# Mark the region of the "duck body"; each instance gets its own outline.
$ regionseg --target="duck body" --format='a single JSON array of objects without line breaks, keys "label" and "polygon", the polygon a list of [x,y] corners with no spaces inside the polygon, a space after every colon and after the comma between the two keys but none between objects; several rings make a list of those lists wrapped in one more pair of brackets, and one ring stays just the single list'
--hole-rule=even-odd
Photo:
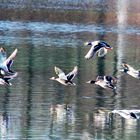
[{"label": "duck body", "polygon": [[103,88],[117,89],[116,88],[117,78],[116,78],[112,76],[97,76],[96,80],[92,80],[87,82],[87,83],[94,84],[101,86]]},{"label": "duck body", "polygon": [[11,85],[10,80],[15,79],[13,78],[17,77],[18,73],[16,72],[15,74],[11,75],[5,76],[1,74],[0,75],[0,85],[6,85],[11,86],[12,84]]},{"label": "duck body", "polygon": [[121,71],[128,74],[129,75],[135,78],[140,79],[140,70],[137,70],[135,69],[131,66],[126,63],[123,63],[122,65],[123,69],[119,70]]},{"label": "duck body", "polygon": [[49,79],[54,80],[66,86],[69,85],[75,85],[75,83],[74,83],[71,81],[70,81],[63,79],[53,77]]},{"label": "duck body", "polygon": [[91,42],[87,42],[85,45],[91,46],[90,50],[88,52],[85,56],[86,59],[91,59],[89,58],[95,57],[96,53],[98,56],[99,57],[104,57],[107,53],[107,51],[113,49],[111,46],[104,41],[95,41]]},{"label": "duck body", "polygon": [[60,68],[56,67],[54,68],[56,73],[58,75],[57,79],[56,77],[49,78],[52,80],[54,80],[66,86],[69,85],[76,85],[76,84],[72,82],[72,81],[77,74],[78,68],[76,65],[73,70],[69,73],[66,75],[65,74]]}]

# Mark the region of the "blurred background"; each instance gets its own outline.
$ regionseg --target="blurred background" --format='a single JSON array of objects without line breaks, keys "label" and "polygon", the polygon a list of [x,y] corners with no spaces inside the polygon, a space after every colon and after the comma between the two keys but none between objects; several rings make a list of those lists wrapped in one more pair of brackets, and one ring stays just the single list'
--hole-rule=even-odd
[{"label": "blurred background", "polygon": [[[140,80],[119,72],[122,62],[126,62],[136,69],[140,69],[140,5],[140,0],[51,0],[0,0],[0,45],[7,50],[8,55],[16,48],[18,48],[18,54],[13,65],[13,69],[18,72],[18,77],[11,81],[13,85],[9,87],[0,86],[0,139],[5,140],[92,140],[136,140],[140,139],[140,124],[139,120],[128,120],[123,118],[118,115],[113,115],[109,117],[107,112],[116,109],[140,109]],[[95,40],[103,40],[109,43],[114,48],[106,55],[105,59],[99,58],[88,60],[83,59],[90,47],[84,46],[85,41],[93,41]],[[54,66],[60,67],[67,73],[72,70],[76,64],[79,69],[78,75],[74,80],[78,86],[64,86],[54,81],[49,80],[50,77],[55,76]],[[99,75],[112,75],[118,77],[119,81],[117,85],[117,92],[115,93],[110,90],[103,89],[95,85],[89,85],[84,82],[97,78],[95,77]],[[101,114],[96,110],[104,110]],[[70,107],[69,111],[66,107]]]}]

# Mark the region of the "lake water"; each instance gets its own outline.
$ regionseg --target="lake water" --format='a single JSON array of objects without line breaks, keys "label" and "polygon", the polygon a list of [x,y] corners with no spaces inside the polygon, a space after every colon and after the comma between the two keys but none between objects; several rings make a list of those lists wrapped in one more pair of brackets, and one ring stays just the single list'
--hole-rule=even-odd
[{"label": "lake water", "polygon": [[[16,48],[18,48],[18,53],[12,68],[18,72],[18,77],[12,80],[12,87],[0,87],[0,139],[3,140],[136,140],[140,139],[140,120],[125,119],[116,114],[109,117],[107,112],[116,109],[140,109],[140,81],[128,75],[122,73],[118,71],[122,62],[126,62],[135,68],[140,70],[140,4],[139,0],[76,0],[72,2],[71,0],[40,0],[36,2],[32,0],[28,1],[5,0],[0,2],[0,45],[6,48],[8,55]],[[113,48],[104,59],[98,58],[85,61],[84,56],[90,48],[83,45],[88,40],[104,40],[110,44]],[[72,70],[76,64],[79,69],[77,77],[73,80],[78,86],[63,86],[55,81],[51,81],[49,78],[55,75],[54,66],[60,67],[67,73]],[[89,85],[85,83],[91,79],[95,79],[97,75],[110,75],[117,76],[119,81],[117,85],[117,93],[107,90],[95,85]],[[66,106],[71,106],[70,110],[65,110]],[[103,110],[103,113],[98,113],[98,110]]]}]

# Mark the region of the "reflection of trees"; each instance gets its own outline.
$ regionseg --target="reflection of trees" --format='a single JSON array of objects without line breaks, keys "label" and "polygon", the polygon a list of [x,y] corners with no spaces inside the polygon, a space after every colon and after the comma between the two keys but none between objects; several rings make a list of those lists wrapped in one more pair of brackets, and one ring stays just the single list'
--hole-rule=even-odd
[{"label": "reflection of trees", "polygon": [[[117,3],[117,11],[118,9],[117,13],[118,25],[118,29],[120,32],[118,35],[117,46],[117,59],[118,57],[117,61],[118,59],[117,64],[117,68],[118,70],[122,67],[121,66],[125,53],[124,54],[126,47],[126,39],[124,34],[122,33],[121,32],[122,30],[123,32],[126,28],[127,24],[127,14],[128,2],[125,0],[124,1],[118,0]],[[125,87],[124,83],[125,85],[125,82],[126,84],[125,79],[121,79],[121,76],[119,72],[118,75],[118,79],[121,81],[118,83],[123,85],[118,85],[117,89],[118,89],[119,92],[120,90],[121,87]],[[116,107],[120,107],[120,105],[116,103]],[[119,98],[121,97],[116,97]],[[119,96],[118,94],[117,96]]]},{"label": "reflection of trees", "polygon": [[29,77],[28,78],[28,83],[27,81],[28,85],[27,97],[26,110],[26,128],[27,132],[26,130],[26,136],[24,137],[29,138],[30,134],[29,134],[31,127],[31,121],[32,115],[31,117],[32,105],[32,96],[33,82],[32,84],[33,80],[32,82],[33,78],[33,67],[32,69],[33,65],[33,59],[34,61],[33,56],[33,49],[32,45],[31,45],[28,50],[28,63],[29,61],[28,68],[28,73]]},{"label": "reflection of trees", "polygon": [[[120,94],[112,98],[107,95],[108,99],[104,98],[108,92],[104,89],[93,86],[89,86],[84,83],[87,81],[96,78],[97,75],[104,75],[109,74],[110,71],[116,76],[116,71],[122,60],[125,44],[126,46],[126,39],[123,34],[118,34],[117,47],[117,53],[111,59],[113,58],[115,62],[113,66],[109,61],[109,65],[105,60],[106,59],[98,58],[90,61],[84,59],[85,51],[89,49],[82,46],[84,45],[74,46],[72,43],[78,39],[83,43],[82,41],[93,40],[97,39],[102,40],[112,39],[104,30],[103,32],[91,33],[71,33],[70,36],[64,33],[51,34],[50,42],[55,38],[62,37],[56,41],[64,40],[68,37],[74,38],[69,46],[66,46],[61,41],[62,48],[52,46],[48,47],[40,46],[33,46],[33,39],[30,40],[31,43],[19,47],[20,51],[17,63],[17,67],[21,73],[19,76],[19,82],[17,86],[18,88],[13,89],[12,93],[9,90],[5,95],[3,105],[3,112],[2,116],[5,127],[7,130],[8,118],[7,107],[13,107],[12,109],[17,109],[17,114],[19,114],[23,117],[16,119],[12,119],[12,123],[13,127],[10,129],[19,128],[23,136],[27,138],[43,134],[47,132],[51,135],[55,135],[59,131],[60,136],[65,133],[67,139],[70,130],[73,133],[83,134],[88,139],[90,134],[97,139],[105,139],[107,133],[113,133],[117,136],[111,136],[116,139],[118,135],[131,134],[137,130],[136,126],[139,127],[139,124],[133,122],[128,120],[124,120],[119,117],[112,116],[110,124],[108,124],[107,115],[105,114],[98,114],[94,112],[94,107],[108,107],[112,106],[119,107],[123,107],[127,103],[132,104],[132,100],[122,100],[122,95]],[[23,21],[27,20],[38,21],[42,21],[62,23],[62,22],[71,23],[96,23],[106,29],[107,20],[113,20],[114,12],[107,14],[103,3],[99,8],[99,12],[79,10],[78,11],[72,10],[65,11],[61,10],[44,9],[36,10],[26,9],[16,10],[10,9],[4,10],[6,9],[1,10],[1,15],[2,19],[17,19]],[[75,79],[77,82],[77,87],[64,87],[53,81],[49,81],[49,77],[54,76],[54,65],[60,66],[66,72],[72,69],[74,65],[78,65],[79,69],[78,75]],[[72,116],[69,116],[63,108],[64,103],[71,104],[75,107]],[[17,100],[20,99],[20,106],[12,106],[16,100],[9,102],[9,93],[14,94]],[[122,19],[124,15],[119,8],[123,9],[122,5],[127,5],[126,3],[122,4],[122,1],[118,0],[118,15],[118,21],[120,15]],[[20,35],[25,38],[29,36],[34,38],[35,33],[31,34],[27,32],[31,30],[27,28],[28,31],[21,31]],[[118,86],[125,87],[126,83],[129,79],[121,79],[122,83]],[[118,22],[118,27],[121,31],[125,28],[123,24],[119,21]],[[136,46],[136,55],[139,56],[139,46]],[[108,69],[113,67],[113,72]],[[20,134],[14,133],[15,137]],[[101,0],[101,4],[106,1]],[[90,98],[84,98],[83,96],[86,96]],[[57,106],[57,104],[61,104],[62,106]],[[61,132],[57,129],[61,128]],[[120,93],[123,93],[122,88]],[[52,111],[50,114],[50,107]],[[36,33],[40,35],[42,33]],[[19,112],[18,109],[22,109]],[[18,121],[18,123],[14,122]]]},{"label": "reflection of trees", "polygon": [[8,109],[9,100],[9,96],[10,90],[8,89],[4,90],[7,92],[4,94],[3,100],[4,99],[2,107],[3,108],[2,111],[3,109],[3,114],[0,115],[0,128],[1,136],[2,140],[6,140],[7,139],[9,124],[9,118],[7,109]]},{"label": "reflection of trees", "polygon": [[[104,59],[100,58],[98,58],[97,61],[97,71],[98,75],[104,76],[105,74],[106,76],[105,71],[105,63]],[[101,11],[100,10],[99,15],[97,23],[98,24],[103,26],[106,20],[105,14],[106,16],[105,12],[105,8],[102,4],[100,7]],[[104,38],[106,33],[102,31],[102,33],[100,33],[96,36],[98,36],[98,40],[104,40]],[[98,99],[97,101],[97,105],[100,105],[98,107],[104,106],[104,100],[102,99]],[[97,88],[97,94],[99,94],[99,96],[103,96],[103,91],[102,93],[103,89],[101,88]]]}]

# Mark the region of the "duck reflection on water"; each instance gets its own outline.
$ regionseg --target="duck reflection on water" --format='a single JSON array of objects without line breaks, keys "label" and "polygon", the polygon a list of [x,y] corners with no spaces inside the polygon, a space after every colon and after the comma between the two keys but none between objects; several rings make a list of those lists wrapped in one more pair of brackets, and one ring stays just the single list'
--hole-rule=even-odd
[{"label": "duck reflection on water", "polygon": [[74,107],[72,105],[64,104],[57,104],[55,105],[51,105],[50,112],[53,117],[55,121],[59,122],[66,121],[66,120],[72,123],[73,123],[75,119],[74,116]]},{"label": "duck reflection on water", "polygon": [[138,114],[140,114],[140,110],[136,109],[138,110],[134,109],[129,110],[125,109],[119,110],[116,109],[111,111],[109,110],[103,109],[99,110],[101,109],[97,110],[97,113],[101,114],[105,114],[108,115],[109,118],[111,114],[117,114],[124,118],[125,119],[129,119],[138,120],[140,117]]}]

